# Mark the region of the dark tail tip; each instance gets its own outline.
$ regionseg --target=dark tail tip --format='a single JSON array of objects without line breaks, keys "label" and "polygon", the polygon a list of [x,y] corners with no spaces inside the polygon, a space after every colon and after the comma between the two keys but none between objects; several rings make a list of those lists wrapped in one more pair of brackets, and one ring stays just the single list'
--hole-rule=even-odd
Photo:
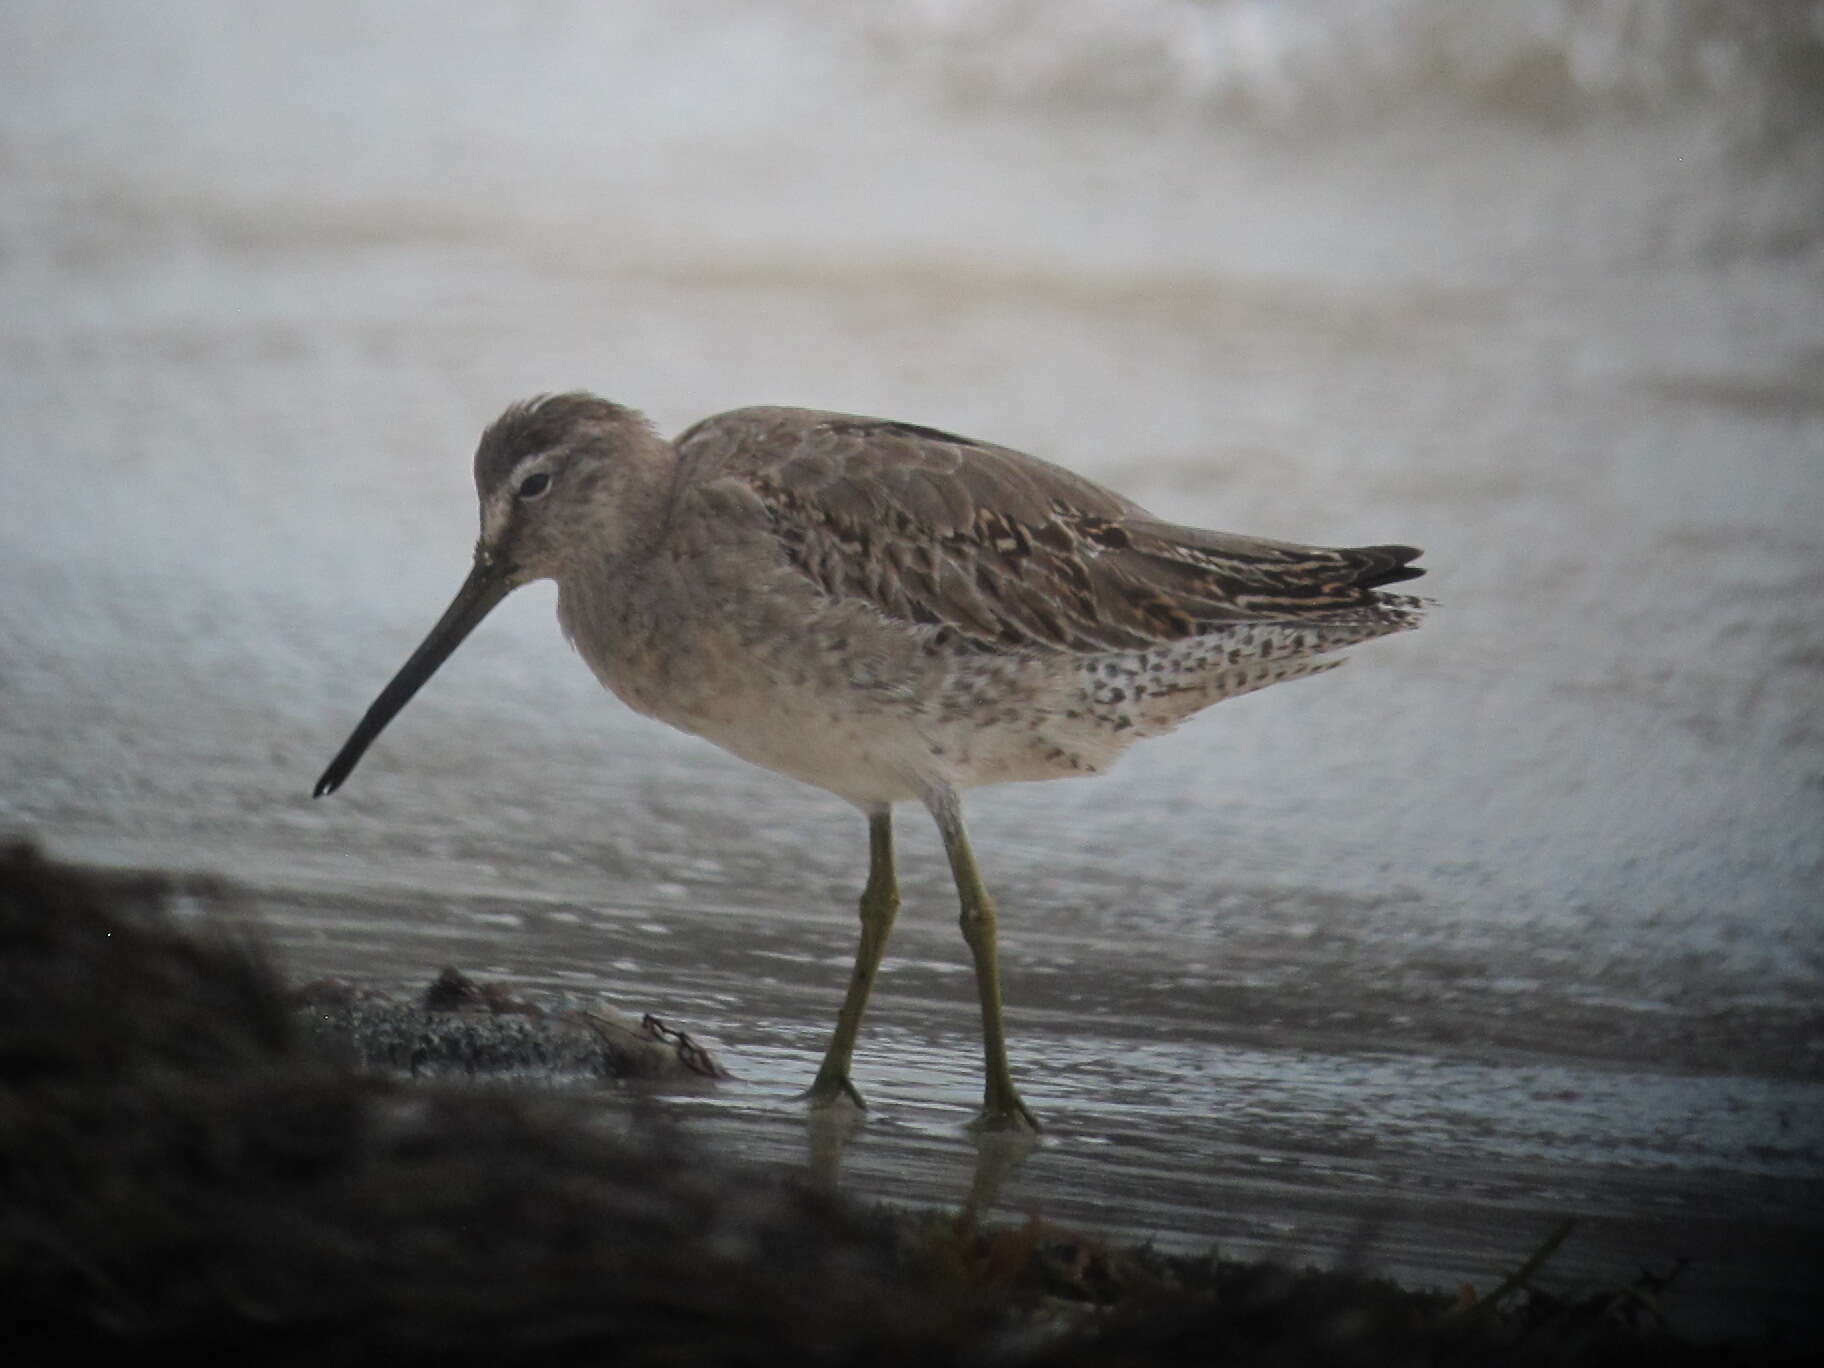
[{"label": "dark tail tip", "polygon": [[1354,581],[1356,588],[1376,588],[1421,577],[1426,573],[1425,568],[1407,564],[1423,554],[1419,548],[1395,545],[1358,548],[1355,554],[1361,557],[1363,562]]}]

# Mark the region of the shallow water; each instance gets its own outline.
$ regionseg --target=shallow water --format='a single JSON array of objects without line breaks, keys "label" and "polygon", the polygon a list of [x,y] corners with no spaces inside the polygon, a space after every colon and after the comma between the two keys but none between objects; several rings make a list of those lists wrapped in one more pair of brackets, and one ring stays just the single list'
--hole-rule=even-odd
[{"label": "shallow water", "polygon": [[[1293,27],[1177,35],[1148,7],[1095,7],[1041,40],[1008,8],[909,7],[897,21],[693,3],[641,20],[563,4],[444,17],[330,5],[283,17],[194,2],[139,16],[78,4],[7,7],[0,238],[6,498],[0,500],[0,823],[72,858],[224,872],[291,971],[409,984],[446,962],[552,993],[599,993],[714,1039],[739,1083],[661,1104],[706,1148],[828,1169],[790,1096],[810,1078],[845,980],[866,841],[854,812],[620,710],[561,643],[542,587],[509,602],[398,721],[342,794],[313,804],[309,784],[461,579],[475,525],[465,459],[480,425],[512,397],[582,384],[642,406],[668,429],[740,402],[791,402],[910,418],[1031,449],[1113,484],[1174,519],[1302,540],[1423,544],[1438,608],[1423,630],[1361,647],[1348,669],[1225,704],[1096,781],[981,791],[969,806],[977,851],[999,899],[1015,1068],[1051,1132],[1000,1188],[997,1210],[1230,1252],[1363,1260],[1414,1282],[1492,1285],[1567,1215],[1584,1223],[1550,1267],[1559,1289],[1618,1283],[1691,1254],[1680,1313],[1700,1328],[1809,1317],[1824,1246],[1824,933],[1824,617],[1824,301],[1809,145],[1760,127],[1753,88],[1684,89],[1676,33],[1653,53],[1664,81],[1606,66],[1588,31],[1561,39],[1585,74],[1573,115],[1547,121],[1472,90],[1388,90],[1401,63],[1368,62],[1313,112],[1300,74],[1346,58]],[[935,834],[910,810],[900,819],[906,903],[857,1061],[874,1112],[841,1153],[841,1182],[864,1195],[960,1204],[977,1174],[963,1122],[979,1088],[972,990]],[[1119,25],[1134,81],[1090,60]],[[1393,17],[1374,33],[1397,54],[1427,45]],[[1495,34],[1479,58],[1525,66]]]}]

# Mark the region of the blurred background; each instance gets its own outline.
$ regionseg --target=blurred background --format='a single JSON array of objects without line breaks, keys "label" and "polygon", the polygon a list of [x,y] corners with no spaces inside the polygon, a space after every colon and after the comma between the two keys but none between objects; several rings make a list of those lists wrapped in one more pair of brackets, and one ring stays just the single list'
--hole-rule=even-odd
[{"label": "blurred background", "polygon": [[[978,791],[970,806],[978,854],[1000,903],[1015,1068],[1052,1134],[1008,1184],[1007,1208],[1183,1246],[1373,1265],[1419,1284],[1498,1279],[1566,1215],[1584,1222],[1553,1266],[1568,1291],[1693,1256],[1679,1312],[1700,1328],[1811,1318],[1824,1232],[1824,4],[1541,0],[1471,8],[1445,0],[1013,0],[428,3],[9,0],[0,13],[0,824],[67,858],[226,875],[289,972],[406,986],[441,964],[655,1012],[715,1042],[742,1083],[672,1107],[709,1147],[790,1163],[806,1143],[792,1093],[809,1081],[847,974],[866,837],[853,810],[631,715],[599,690],[554,627],[548,585],[515,596],[390,730],[344,793],[312,803],[310,784],[465,573],[476,520],[467,462],[481,425],[525,394],[584,386],[647,411],[665,431],[747,402],[838,408],[939,426],[1032,451],[1114,486],[1174,520],[1308,542],[1422,544],[1436,610],[1422,631],[1367,645],[1346,670],[1223,704],[1097,781]],[[906,905],[857,1063],[875,1110],[843,1161],[860,1195],[957,1203],[975,1156],[960,1127],[980,1090],[973,996],[938,842],[915,812],[901,818]]]}]

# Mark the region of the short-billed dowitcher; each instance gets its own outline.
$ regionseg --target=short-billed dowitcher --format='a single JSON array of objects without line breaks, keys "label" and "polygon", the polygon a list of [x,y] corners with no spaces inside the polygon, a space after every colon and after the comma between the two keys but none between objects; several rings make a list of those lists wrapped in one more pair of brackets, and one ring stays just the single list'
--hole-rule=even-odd
[{"label": "short-billed dowitcher", "polygon": [[958,791],[977,785],[1098,773],[1136,739],[1161,734],[1215,701],[1332,667],[1337,649],[1417,624],[1421,601],[1379,590],[1421,574],[1413,547],[1327,549],[1178,526],[1067,470],[1006,448],[907,423],[781,407],[745,408],[709,418],[667,443],[636,410],[573,392],[516,403],[483,433],[474,462],[481,526],[471,571],[448,609],[367,712],[314,789],[319,797],[340,787],[371,742],[483,617],[513,589],[541,578],[557,581],[559,624],[604,685],[632,707],[755,763],[836,793],[869,818],[870,870],[860,901],[861,945],[836,1026],[808,1097],[817,1105],[862,1100],[849,1075],[859,1023],[898,907],[890,805],[915,798],[935,817],[953,871],[979,992],[985,1055],[984,1124],[1037,1127],[1008,1070],[996,952],[996,915],[966,838]]}]

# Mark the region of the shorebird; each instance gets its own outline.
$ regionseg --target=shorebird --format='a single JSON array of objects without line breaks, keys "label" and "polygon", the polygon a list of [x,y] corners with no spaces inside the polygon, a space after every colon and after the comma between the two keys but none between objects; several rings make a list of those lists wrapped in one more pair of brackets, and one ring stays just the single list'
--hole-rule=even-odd
[{"label": "shorebird", "polygon": [[1423,601],[1381,588],[1422,574],[1410,546],[1321,548],[1173,525],[1071,471],[1007,448],[910,423],[784,407],[742,408],[701,421],[668,443],[638,411],[584,392],[517,402],[483,432],[473,464],[482,524],[470,572],[447,610],[371,706],[313,790],[318,798],[339,788],[379,733],[491,609],[517,586],[554,579],[561,628],[604,686],[636,710],[852,802],[868,817],[870,866],[860,905],[860,946],[834,1031],[807,1097],[813,1106],[864,1102],[849,1073],[859,1026],[898,908],[891,805],[916,799],[935,819],[954,876],[982,1014],[985,1075],[982,1125],[1038,1129],[1008,1067],[996,946],[996,913],[966,836],[959,792],[978,785],[1099,773],[1137,739],[1162,734],[1213,702],[1338,665],[1334,651],[1417,623]]}]

